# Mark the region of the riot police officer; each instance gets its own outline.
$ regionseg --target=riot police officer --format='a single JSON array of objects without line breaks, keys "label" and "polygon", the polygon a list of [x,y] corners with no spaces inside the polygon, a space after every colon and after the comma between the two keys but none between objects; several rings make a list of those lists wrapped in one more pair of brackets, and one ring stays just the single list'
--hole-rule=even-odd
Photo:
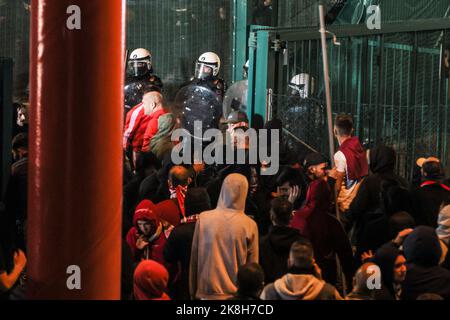
[{"label": "riot police officer", "polygon": [[135,106],[142,102],[143,89],[149,85],[154,86],[155,91],[162,92],[163,84],[159,77],[153,74],[152,55],[147,49],[140,48],[133,51],[129,56],[127,75],[125,89],[125,113]]},{"label": "riot police officer", "polygon": [[201,55],[198,59],[196,63],[195,74],[194,78],[191,82],[191,84],[203,86],[208,88],[218,95],[222,102],[225,92],[225,85],[224,80],[218,77],[221,65],[221,61],[218,55],[212,52],[206,52]]},{"label": "riot police officer", "polygon": [[301,73],[292,77],[288,85],[287,99],[281,117],[284,127],[298,139],[296,140],[289,139],[288,145],[299,154],[306,154],[312,151],[302,143],[298,143],[298,140],[302,141],[308,144],[317,150],[322,150],[326,142],[322,138],[322,133],[326,128],[326,111],[321,101],[316,98],[316,83],[314,77],[307,73]]}]

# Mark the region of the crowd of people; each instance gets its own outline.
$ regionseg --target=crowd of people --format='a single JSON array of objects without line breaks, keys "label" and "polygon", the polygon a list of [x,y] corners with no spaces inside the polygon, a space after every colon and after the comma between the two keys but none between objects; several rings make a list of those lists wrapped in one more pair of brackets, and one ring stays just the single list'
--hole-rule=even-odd
[{"label": "crowd of people", "polygon": [[[417,159],[415,177],[410,182],[396,174],[396,151],[389,146],[377,145],[366,151],[354,135],[352,116],[341,114],[334,120],[334,134],[340,146],[332,162],[317,151],[301,156],[291,151],[281,137],[278,141],[281,165],[277,175],[263,176],[264,164],[239,164],[207,165],[203,163],[176,165],[172,162],[172,150],[178,142],[171,139],[172,133],[182,125],[179,117],[171,111],[160,91],[150,85],[143,93],[143,101],[126,114],[123,138],[124,153],[122,247],[122,299],[155,300],[431,300],[450,299],[450,183],[446,178],[442,162],[435,157]],[[28,136],[22,131],[15,136],[12,144],[14,159],[10,178],[1,208],[0,238],[0,298],[23,298],[23,289],[26,285],[26,231],[27,225],[27,180]],[[236,111],[222,125],[224,131],[247,130],[250,126],[245,114]],[[265,125],[270,131],[283,126],[279,120],[275,119]],[[234,147],[249,150],[248,143]]]},{"label": "crowd of people", "polygon": [[[160,118],[157,132],[164,132],[167,138],[164,156],[159,156],[159,148],[142,151],[138,132],[135,140],[127,135],[136,156],[135,172],[124,176],[124,235],[130,254],[128,264],[138,268],[133,277],[129,274],[129,292],[123,291],[123,298],[146,299],[204,300],[421,300],[450,298],[450,257],[447,253],[450,236],[450,187],[440,160],[434,157],[417,159],[417,174],[410,183],[395,173],[397,155],[393,148],[381,144],[365,150],[353,133],[352,116],[339,114],[334,121],[334,133],[339,146],[332,163],[320,153],[312,152],[301,158],[287,147],[282,138],[278,140],[281,165],[279,172],[272,176],[263,176],[264,164],[192,165],[176,165],[172,163],[170,150],[178,142],[169,140],[171,130],[179,126],[176,116],[167,126],[164,117],[171,114],[169,110],[164,113],[164,101],[159,93],[149,92],[163,104],[154,114]],[[240,123],[239,128],[244,130],[250,127],[244,114],[229,116]],[[272,130],[280,126],[280,120],[274,119],[264,126]],[[237,130],[232,122],[226,122],[226,130]],[[145,265],[146,281],[141,280]],[[246,144],[234,147],[249,148]],[[124,168],[134,167],[132,163]]]}]

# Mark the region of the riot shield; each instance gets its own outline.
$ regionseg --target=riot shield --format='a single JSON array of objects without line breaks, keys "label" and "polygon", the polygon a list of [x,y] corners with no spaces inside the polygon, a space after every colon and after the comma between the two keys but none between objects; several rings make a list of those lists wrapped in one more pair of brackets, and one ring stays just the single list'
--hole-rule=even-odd
[{"label": "riot shield", "polygon": [[223,114],[225,118],[228,118],[229,114],[234,111],[241,111],[246,113],[247,111],[248,84],[248,80],[243,80],[235,83],[228,89],[225,95],[223,102]]},{"label": "riot shield", "polygon": [[143,94],[143,90],[147,84],[147,82],[142,80],[140,81],[132,81],[126,84],[124,88],[125,102],[125,109],[131,109],[137,105],[142,102]]},{"label": "riot shield", "polygon": [[278,96],[277,100],[279,108],[278,115],[283,124],[284,129],[288,132],[288,145],[293,149],[299,152],[306,147],[305,153],[309,153],[313,150],[317,150],[321,152],[325,150],[328,142],[324,140],[324,132],[326,132],[326,109],[320,101],[312,98],[303,99],[298,96]]},{"label": "riot shield", "polygon": [[[205,130],[219,127],[219,121],[222,115],[222,105],[218,96],[213,91],[206,87],[191,84],[179,90],[175,98],[175,103],[173,111],[176,115],[180,117],[182,126],[184,128],[188,131],[195,137],[201,139]],[[202,125],[201,136],[194,130],[194,121],[201,121]]]}]

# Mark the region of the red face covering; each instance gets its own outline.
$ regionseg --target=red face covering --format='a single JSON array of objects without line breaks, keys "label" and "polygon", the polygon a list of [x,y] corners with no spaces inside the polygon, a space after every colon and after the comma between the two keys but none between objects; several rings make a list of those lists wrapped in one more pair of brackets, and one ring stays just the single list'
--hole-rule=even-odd
[{"label": "red face covering", "polygon": [[165,267],[158,263],[152,260],[145,260],[140,263],[137,267],[134,274],[134,295],[136,300],[170,300],[170,298],[165,292],[167,287],[169,276],[168,272]]},{"label": "red face covering", "polygon": [[185,214],[184,203],[188,187],[189,186],[182,186],[180,185],[175,188],[170,188],[169,190],[171,194],[170,198],[173,199],[177,199],[183,217],[185,217]]}]

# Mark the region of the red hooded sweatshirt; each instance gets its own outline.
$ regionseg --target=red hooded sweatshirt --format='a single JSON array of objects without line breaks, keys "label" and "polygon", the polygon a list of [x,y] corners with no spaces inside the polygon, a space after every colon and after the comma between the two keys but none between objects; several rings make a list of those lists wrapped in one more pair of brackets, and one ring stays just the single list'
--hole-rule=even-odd
[{"label": "red hooded sweatshirt", "polygon": [[[152,259],[164,265],[165,263],[163,256],[164,247],[167,240],[163,231],[157,208],[151,200],[143,200],[137,207],[133,219],[134,226],[130,229],[126,237],[126,240],[136,261],[139,261],[143,259]],[[146,220],[151,222],[158,230],[152,235],[150,235],[150,241],[148,247],[148,249],[140,250],[136,247],[136,242],[140,235],[138,226],[137,225],[138,220]]]},{"label": "red hooded sweatshirt", "polygon": [[143,260],[137,267],[134,274],[134,287],[133,285],[134,296],[136,300],[171,300],[169,296],[165,292],[167,288],[169,277],[168,272],[164,266],[152,260]]},{"label": "red hooded sweatshirt", "polygon": [[352,137],[341,143],[340,150],[344,155],[346,159],[347,165],[347,176],[349,180],[356,180],[360,181],[364,177],[368,175],[368,163],[366,153],[359,140],[357,137]]}]

